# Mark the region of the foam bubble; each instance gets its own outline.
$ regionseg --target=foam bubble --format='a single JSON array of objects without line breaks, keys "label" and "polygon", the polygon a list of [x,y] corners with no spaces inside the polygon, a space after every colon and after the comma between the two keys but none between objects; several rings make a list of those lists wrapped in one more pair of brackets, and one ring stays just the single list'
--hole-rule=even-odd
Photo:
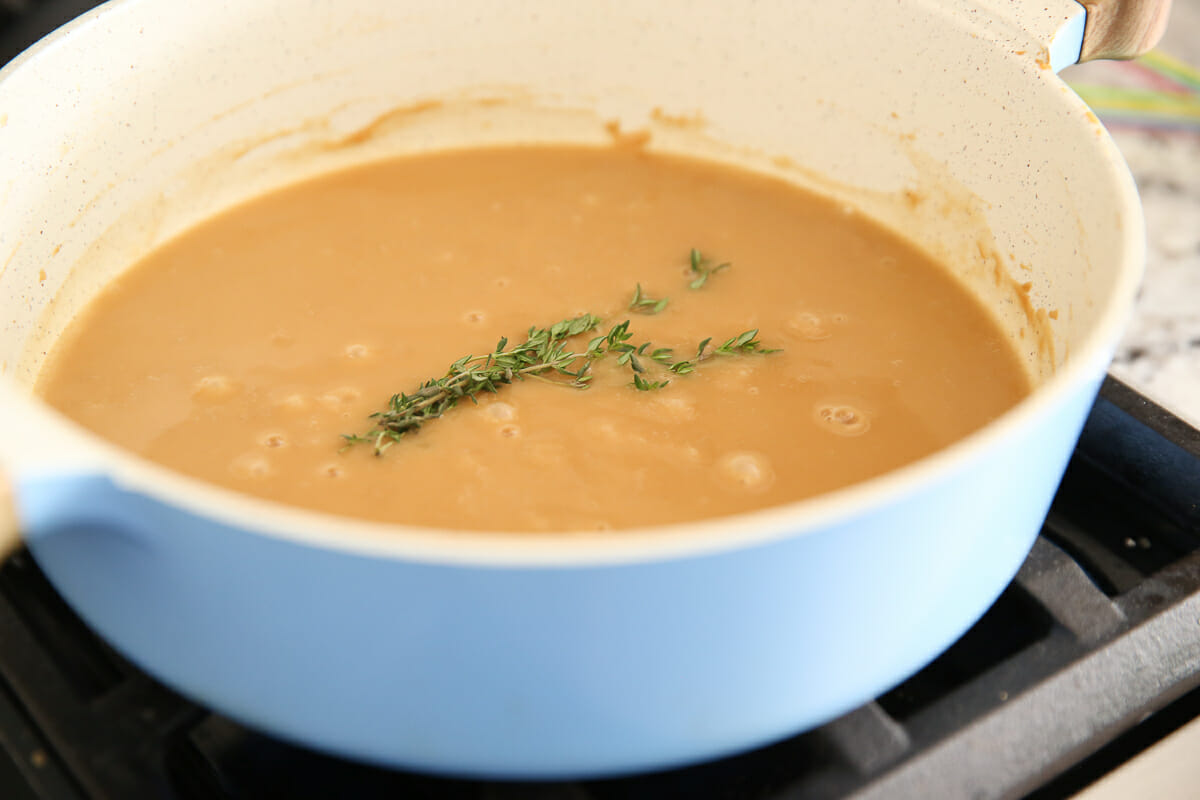
[{"label": "foam bubble", "polygon": [[696,419],[697,412],[694,400],[677,392],[672,395],[663,394],[654,399],[653,407],[657,418],[663,422],[680,423],[690,422]]},{"label": "foam bubble", "polygon": [[592,420],[591,429],[598,441],[608,446],[629,447],[640,447],[647,444],[647,438],[636,432],[627,430],[611,419],[607,418]]},{"label": "foam bubble", "polygon": [[767,456],[753,452],[731,452],[720,457],[715,467],[722,482],[734,488],[751,491],[761,491],[767,489],[774,481],[774,471]]},{"label": "foam bubble", "polygon": [[261,443],[268,448],[278,448],[286,446],[288,442],[286,436],[281,433],[274,432],[262,435]]},{"label": "foam bubble", "polygon": [[210,402],[223,402],[235,396],[240,390],[239,384],[228,376],[216,374],[205,376],[199,379],[194,386],[192,395],[195,399]]},{"label": "foam bubble", "polygon": [[367,357],[370,353],[370,349],[365,344],[351,344],[345,348],[344,353],[348,358],[355,359],[359,359]]},{"label": "foam bubble", "polygon": [[234,476],[244,479],[262,479],[270,476],[275,472],[269,459],[258,453],[246,453],[235,458],[231,463],[229,469]]},{"label": "foam bubble", "polygon": [[310,406],[310,399],[299,393],[289,393],[273,400],[274,407],[282,411],[290,413],[299,413],[304,411]]},{"label": "foam bubble", "polygon": [[361,398],[363,392],[354,386],[342,386],[320,395],[316,400],[326,409],[334,411],[342,411],[348,406]]},{"label": "foam bubble", "polygon": [[784,323],[784,328],[787,333],[794,337],[810,341],[818,341],[830,338],[832,334],[826,322],[817,314],[805,311],[796,313]]},{"label": "foam bubble", "polygon": [[833,433],[844,436],[859,436],[866,433],[870,428],[870,420],[867,414],[854,406],[847,404],[824,404],[817,406],[815,412],[815,417],[818,423],[825,429]]},{"label": "foam bubble", "polygon": [[483,409],[484,416],[488,419],[494,422],[510,422],[516,419],[517,414],[516,407],[509,403],[501,401],[497,401],[489,404]]}]

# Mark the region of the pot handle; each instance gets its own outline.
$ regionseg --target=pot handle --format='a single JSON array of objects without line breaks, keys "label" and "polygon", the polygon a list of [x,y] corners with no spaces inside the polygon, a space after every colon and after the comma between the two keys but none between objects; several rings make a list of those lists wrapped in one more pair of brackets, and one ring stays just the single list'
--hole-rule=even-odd
[{"label": "pot handle", "polygon": [[1165,29],[1172,0],[1078,0],[1086,9],[1087,13],[1079,62],[1103,59],[1127,60],[1135,58],[1153,48],[1161,38]]},{"label": "pot handle", "polygon": [[12,487],[7,475],[0,471],[0,561],[4,560],[21,546],[22,540],[18,518],[16,512]]}]

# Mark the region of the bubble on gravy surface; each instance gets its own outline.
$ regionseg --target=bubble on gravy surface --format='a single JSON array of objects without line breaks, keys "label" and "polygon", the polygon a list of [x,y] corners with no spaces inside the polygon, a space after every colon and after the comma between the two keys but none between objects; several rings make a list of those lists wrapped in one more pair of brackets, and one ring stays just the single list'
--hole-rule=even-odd
[{"label": "bubble on gravy surface", "polygon": [[[45,367],[38,388],[49,402],[105,437],[177,470],[248,493],[332,513],[438,527],[483,530],[608,530],[718,516],[797,500],[878,475],[945,446],[1002,413],[1030,390],[1017,356],[993,320],[944,268],[861,215],[774,178],[629,148],[546,147],[469,150],[390,160],[332,173],[234,207],[156,249],[109,287],[72,323]],[[601,317],[600,330],[570,343],[575,349],[627,318],[635,338],[685,360],[710,336],[709,355],[691,374],[674,374],[647,359],[647,376],[667,385],[643,392],[631,387],[632,371],[611,357],[595,361],[587,390],[531,379],[467,401],[376,457],[369,446],[345,447],[342,433],[362,433],[395,392],[412,392],[463,355],[490,353],[501,336],[520,343],[529,329],[585,312]],[[713,346],[752,328],[772,354],[711,355]],[[727,267],[693,289],[692,247]],[[627,307],[638,284],[648,297],[669,299],[661,313],[640,313]]]}]

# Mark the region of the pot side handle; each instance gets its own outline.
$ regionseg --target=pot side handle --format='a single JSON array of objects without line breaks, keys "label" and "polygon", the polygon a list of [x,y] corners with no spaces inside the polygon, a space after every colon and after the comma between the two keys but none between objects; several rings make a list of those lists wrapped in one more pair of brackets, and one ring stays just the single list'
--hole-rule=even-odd
[{"label": "pot side handle", "polygon": [[1103,59],[1127,60],[1135,58],[1153,48],[1161,38],[1165,30],[1172,0],[1077,0],[1086,8],[1087,14],[1079,62]]},{"label": "pot side handle", "polygon": [[5,560],[22,545],[19,522],[16,512],[12,487],[7,475],[0,470],[0,561]]}]

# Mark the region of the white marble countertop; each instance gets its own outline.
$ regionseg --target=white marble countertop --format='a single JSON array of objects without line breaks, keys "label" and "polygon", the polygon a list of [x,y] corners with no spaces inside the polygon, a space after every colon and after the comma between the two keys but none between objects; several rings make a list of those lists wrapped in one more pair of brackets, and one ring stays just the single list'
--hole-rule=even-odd
[{"label": "white marble countertop", "polygon": [[[1192,68],[1191,74],[1173,79],[1156,72],[1153,60],[1130,64],[1098,63],[1069,68],[1061,74],[1093,105],[1126,158],[1139,187],[1146,218],[1148,242],[1147,270],[1134,316],[1110,370],[1113,374],[1200,428],[1200,84],[1190,81],[1200,75],[1200,0],[1175,0],[1172,18],[1158,51]],[[1143,110],[1121,110],[1115,97],[1107,105],[1101,92],[1094,103],[1083,86],[1112,85],[1140,92],[1157,92],[1161,98],[1175,102],[1175,112],[1159,113],[1151,96]]]}]

